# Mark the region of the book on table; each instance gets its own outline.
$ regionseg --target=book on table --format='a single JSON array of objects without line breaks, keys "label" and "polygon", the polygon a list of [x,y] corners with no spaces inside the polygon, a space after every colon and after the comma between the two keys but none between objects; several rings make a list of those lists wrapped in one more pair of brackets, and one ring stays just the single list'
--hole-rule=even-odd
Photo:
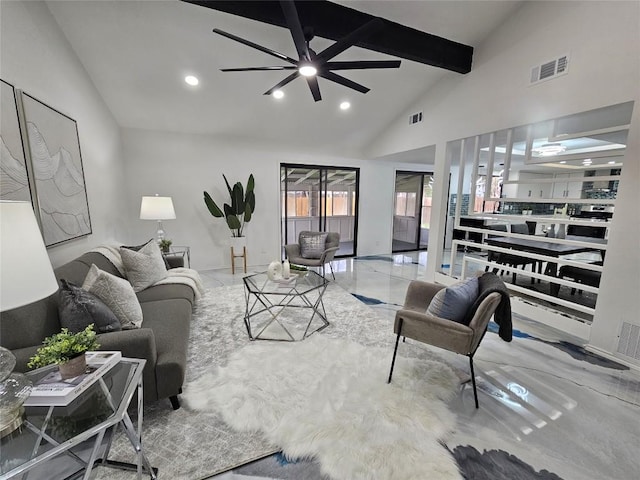
[{"label": "book on table", "polygon": [[25,402],[24,406],[63,406],[67,405],[98,380],[119,362],[122,356],[120,351],[93,351],[86,353],[87,368],[83,374],[69,379],[62,379],[59,371],[56,367],[34,384],[30,395]]}]

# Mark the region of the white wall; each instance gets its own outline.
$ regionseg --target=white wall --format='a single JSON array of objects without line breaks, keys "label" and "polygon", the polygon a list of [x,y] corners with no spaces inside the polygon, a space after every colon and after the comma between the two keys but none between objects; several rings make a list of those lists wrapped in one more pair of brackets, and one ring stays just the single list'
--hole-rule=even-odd
[{"label": "white wall", "polygon": [[0,73],[2,79],[76,120],[78,128],[93,234],[49,248],[49,254],[54,267],[74,258],[95,245],[122,237],[126,231],[126,223],[121,214],[124,205],[123,192],[123,166],[118,126],[45,4],[41,2],[2,2],[0,13],[1,32]]},{"label": "white wall", "polygon": [[[640,215],[638,211],[640,186],[638,137],[640,100],[640,56],[637,49],[640,44],[640,3],[604,1],[584,2],[556,2],[527,2],[476,51],[473,71],[465,76],[449,75],[401,115],[371,147],[369,155],[377,157],[436,143],[436,184],[434,190],[434,210],[442,208],[446,187],[443,182],[448,168],[445,156],[445,145],[447,141],[566,115],[631,100],[636,101],[634,118],[610,238],[610,243],[590,343],[610,353],[614,352],[621,321],[625,320],[638,325],[637,313],[640,309],[639,280],[640,260],[638,239],[640,235]],[[531,66],[567,53],[570,55],[569,74],[534,86],[527,85]],[[423,110],[423,123],[407,128],[405,122],[407,114]],[[443,222],[441,217],[432,226],[432,235],[442,239]],[[430,255],[428,274],[434,276],[436,261]]]},{"label": "white wall", "polygon": [[126,215],[132,226],[132,234],[128,242],[139,243],[153,236],[156,226],[154,222],[138,220],[141,195],[170,195],[173,199],[177,218],[163,223],[168,238],[172,239],[175,245],[190,245],[192,254],[192,267],[199,269],[230,267],[228,240],[230,233],[224,220],[211,217],[203,201],[203,190],[208,191],[217,203],[228,201],[228,195],[222,174],[226,175],[230,183],[240,181],[245,185],[250,172],[255,176],[256,210],[246,230],[249,265],[264,265],[279,257],[280,233],[280,163],[296,163],[314,165],[330,165],[360,168],[360,189],[358,255],[365,255],[391,251],[391,238],[395,169],[426,169],[425,165],[397,164],[381,161],[375,162],[316,154],[304,154],[288,150],[284,146],[223,140],[212,136],[157,132],[125,128],[122,133],[128,191]]}]

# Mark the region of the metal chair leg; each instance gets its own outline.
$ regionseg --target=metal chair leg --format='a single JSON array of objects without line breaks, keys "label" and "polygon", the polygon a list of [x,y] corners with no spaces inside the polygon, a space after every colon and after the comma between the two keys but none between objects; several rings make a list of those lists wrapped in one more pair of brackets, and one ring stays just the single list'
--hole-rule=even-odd
[{"label": "metal chair leg", "polygon": [[474,396],[475,404],[476,409],[480,408],[479,407],[477,392],[476,384],[475,375],[473,364],[473,356],[469,355],[470,366],[470,370],[472,382]]},{"label": "metal chair leg", "polygon": [[402,323],[402,319],[400,319],[399,327],[393,355],[390,371],[387,383],[389,384],[391,382],[393,370],[394,369],[395,361],[399,343],[399,340],[401,335]]},{"label": "metal chair leg", "polygon": [[332,266],[332,262],[329,262],[330,269],[332,274],[333,279],[335,282],[335,277],[334,272]]}]

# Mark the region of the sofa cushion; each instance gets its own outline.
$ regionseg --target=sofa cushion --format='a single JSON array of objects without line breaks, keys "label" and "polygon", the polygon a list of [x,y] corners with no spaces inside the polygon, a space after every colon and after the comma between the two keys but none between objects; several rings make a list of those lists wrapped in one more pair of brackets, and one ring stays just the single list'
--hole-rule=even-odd
[{"label": "sofa cushion", "polygon": [[143,318],[141,307],[131,284],[126,280],[115,276],[103,271],[92,265],[81,288],[94,294],[108,306],[118,318],[123,329],[140,328]]},{"label": "sofa cushion", "polygon": [[320,259],[326,248],[325,244],[328,234],[326,233],[309,233],[303,234],[301,233],[299,237],[300,251],[302,257],[309,259]]},{"label": "sofa cushion", "polygon": [[463,281],[456,283],[438,291],[432,299],[426,311],[427,314],[433,316],[451,320],[459,323],[463,323],[467,312],[478,296],[479,292],[479,287],[478,278],[474,276]]},{"label": "sofa cushion", "polygon": [[95,333],[102,333],[121,330],[121,325],[119,320],[109,307],[95,295],[63,279],[60,279],[61,287],[58,292],[58,311],[61,327],[66,328],[73,333],[77,333],[85,329],[88,325],[94,324]]},{"label": "sofa cushion", "polygon": [[[133,246],[126,246],[124,245],[119,248],[124,248],[132,250],[136,252],[137,252],[150,242],[155,240],[153,238],[142,244]],[[165,267],[168,271],[171,268],[175,268],[175,266],[172,267],[170,263],[167,259],[165,255],[163,253],[162,257],[165,265]]]},{"label": "sofa cushion", "polygon": [[163,257],[157,243],[152,239],[137,251],[127,248],[121,247],[120,251],[127,278],[133,287],[134,291],[138,292],[167,277],[167,271]]}]

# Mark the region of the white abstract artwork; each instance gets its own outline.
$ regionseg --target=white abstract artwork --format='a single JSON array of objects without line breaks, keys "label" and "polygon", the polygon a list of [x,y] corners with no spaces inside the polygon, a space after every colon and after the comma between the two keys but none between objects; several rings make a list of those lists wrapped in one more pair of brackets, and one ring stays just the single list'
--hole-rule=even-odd
[{"label": "white abstract artwork", "polygon": [[31,163],[34,176],[43,236],[47,246],[90,234],[92,232],[76,121],[68,117],[27,94],[22,93],[22,102],[26,124]]},{"label": "white abstract artwork", "polygon": [[0,199],[5,200],[26,201],[31,202],[31,193],[18,117],[18,113],[14,87],[8,83],[0,80],[0,179]]}]

